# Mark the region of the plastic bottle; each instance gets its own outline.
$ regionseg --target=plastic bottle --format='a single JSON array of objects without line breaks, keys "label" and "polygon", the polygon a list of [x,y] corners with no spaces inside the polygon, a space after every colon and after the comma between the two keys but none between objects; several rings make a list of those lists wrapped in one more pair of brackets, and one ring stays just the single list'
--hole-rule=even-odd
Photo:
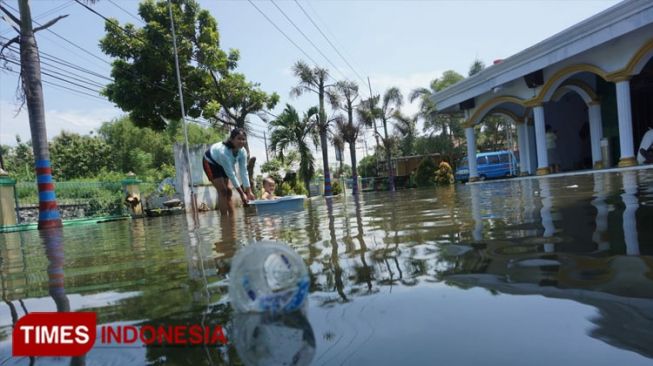
[{"label": "plastic bottle", "polygon": [[229,295],[232,307],[237,312],[265,312],[274,314],[290,312],[301,309],[307,297],[310,282],[305,264],[300,256],[287,245],[266,241],[251,244],[239,250],[232,260],[229,281]]}]

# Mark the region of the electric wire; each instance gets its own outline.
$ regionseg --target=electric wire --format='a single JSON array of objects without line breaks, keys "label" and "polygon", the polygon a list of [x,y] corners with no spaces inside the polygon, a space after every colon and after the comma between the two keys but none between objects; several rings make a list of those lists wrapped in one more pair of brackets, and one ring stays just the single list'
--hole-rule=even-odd
[{"label": "electric wire", "polygon": [[320,48],[316,46],[314,42],[299,28],[296,24],[277,4],[274,0],[269,0],[277,9],[295,29],[315,48],[322,56],[343,78],[347,79],[346,75],[340,71],[338,67],[324,54]]},{"label": "electric wire", "polygon": [[319,32],[327,41],[335,51],[340,57],[361,81],[365,84],[365,81],[349,62],[341,53],[335,45],[331,41],[316,23],[313,19],[304,8],[299,1],[295,0],[294,1],[296,4],[306,16],[309,20]]}]

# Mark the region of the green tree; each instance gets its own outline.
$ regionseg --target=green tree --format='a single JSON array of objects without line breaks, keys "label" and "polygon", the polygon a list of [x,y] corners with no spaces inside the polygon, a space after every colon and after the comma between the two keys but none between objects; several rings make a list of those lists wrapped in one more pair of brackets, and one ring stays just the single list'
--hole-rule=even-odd
[{"label": "green tree", "polygon": [[360,174],[363,177],[374,177],[378,176],[377,168],[376,165],[377,159],[376,155],[368,155],[362,159],[358,165]]},{"label": "green tree", "polygon": [[256,83],[248,82],[243,74],[230,72],[225,73],[222,77],[217,76],[213,71],[211,75],[213,79],[215,88],[215,100],[210,102],[205,110],[207,118],[221,123],[249,130],[248,117],[252,114],[268,109],[274,108],[280,99],[277,93],[268,94],[260,89],[260,84]]},{"label": "green tree", "polygon": [[295,147],[299,154],[300,158],[298,174],[304,183],[307,191],[310,192],[310,181],[315,174],[314,159],[308,144],[312,129],[318,123],[316,119],[319,110],[315,107],[310,108],[301,119],[295,109],[290,105],[286,105],[284,111],[274,120],[270,124],[272,128],[271,143],[271,148],[278,153],[279,158],[283,163],[284,155],[284,150],[290,147]]},{"label": "green tree", "polygon": [[36,177],[34,167],[34,156],[30,140],[26,143],[23,142],[17,134],[16,139],[17,145],[14,147],[6,147],[5,163],[6,165],[5,169],[15,178],[20,181],[34,181]]},{"label": "green tree", "polygon": [[[174,166],[173,147],[175,142],[180,143],[184,141],[181,121],[169,121],[166,131],[156,131],[149,128],[138,128],[127,116],[113,121],[103,123],[99,130],[99,135],[109,147],[109,153],[112,159],[107,159],[108,164],[107,169],[124,174],[131,171],[144,178],[158,180],[166,176],[161,173],[169,174],[170,167]],[[225,135],[211,128],[206,128],[193,124],[188,124],[188,138],[190,144],[212,143],[223,139]]]},{"label": "green tree", "polygon": [[[121,27],[116,20],[110,20],[105,23],[106,36],[100,41],[101,50],[115,58],[112,68],[113,82],[106,87],[104,94],[121,108],[129,113],[135,124],[140,127],[148,127],[158,130],[165,128],[164,119],[179,120],[181,115],[174,61],[168,2],[147,0],[139,4],[139,13],[146,25],[140,29],[129,23]],[[261,90],[258,84],[247,81],[244,75],[234,72],[239,58],[239,51],[231,49],[228,53],[220,48],[217,21],[194,0],[181,0],[172,2],[173,14],[178,42],[179,66],[183,84],[185,110],[188,115],[194,118],[202,116],[212,121],[245,128],[247,117],[266,108],[273,108],[280,98],[274,93],[269,95]]]},{"label": "green tree", "polygon": [[328,76],[329,78],[328,70],[323,68],[317,67],[312,68],[302,61],[298,61],[293,67],[293,73],[299,80],[298,84],[291,89],[291,95],[295,96],[299,96],[307,92],[314,93],[318,95],[319,104],[317,125],[316,125],[319,135],[323,161],[324,181],[324,194],[329,197],[332,194],[328,161],[327,138],[329,126],[329,121],[327,118],[325,108],[325,97],[327,93],[335,85],[327,84]]},{"label": "green tree", "polygon": [[107,162],[110,160],[109,147],[101,138],[94,136],[82,136],[76,133],[71,133],[63,131],[51,141],[50,148],[52,159],[53,176],[58,180],[64,181],[79,178],[93,177],[100,173],[102,170],[107,168]]}]

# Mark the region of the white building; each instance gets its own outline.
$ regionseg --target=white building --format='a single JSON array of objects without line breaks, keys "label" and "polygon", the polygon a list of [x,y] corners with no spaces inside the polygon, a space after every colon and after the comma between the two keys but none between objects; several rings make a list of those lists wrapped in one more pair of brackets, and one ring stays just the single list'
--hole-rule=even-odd
[{"label": "white building", "polygon": [[475,155],[476,149],[474,126],[482,122],[485,116],[499,113],[517,123],[520,166],[522,172],[541,175],[550,173],[546,146],[545,129],[548,124],[557,133],[556,151],[562,171],[606,167],[601,155],[601,139],[606,138],[613,152],[611,162],[621,167],[636,165],[636,149],[648,129],[653,126],[653,2],[632,0],[620,3],[498,63],[434,95],[433,99],[441,112],[464,111],[470,175],[470,181],[478,178]]}]

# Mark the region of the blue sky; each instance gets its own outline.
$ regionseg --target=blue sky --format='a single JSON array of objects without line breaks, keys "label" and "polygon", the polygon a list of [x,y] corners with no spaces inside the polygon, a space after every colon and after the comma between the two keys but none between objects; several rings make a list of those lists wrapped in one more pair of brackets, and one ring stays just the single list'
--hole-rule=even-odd
[{"label": "blue sky", "polygon": [[[506,58],[587,18],[618,3],[614,0],[556,1],[361,1],[302,0],[300,4],[353,67],[353,72],[314,26],[294,0],[278,1],[254,1],[255,5],[263,12],[313,59],[339,79],[346,77],[360,83],[366,97],[368,88],[363,82],[369,76],[374,94],[397,85],[406,96],[415,87],[426,86],[444,71],[451,69],[465,75],[475,57],[490,65],[494,59]],[[239,48],[241,55],[239,70],[267,91],[276,91],[281,97],[281,102],[274,112],[278,114],[286,103],[291,103],[301,111],[316,103],[316,97],[309,95],[294,99],[289,96],[289,89],[297,83],[290,70],[293,63],[300,59],[308,60],[306,56],[294,46],[246,0],[200,0],[201,7],[209,10],[218,21],[222,48]],[[47,31],[37,33],[37,42],[42,51],[106,76],[110,73],[109,59],[98,49],[98,42],[104,33],[104,20],[70,0],[31,0],[32,12],[38,22],[47,21],[57,14],[70,14],[50,29],[87,52],[82,51]],[[48,137],[52,138],[63,129],[85,134],[97,128],[103,122],[124,114],[111,103],[44,85]],[[28,141],[30,133],[25,111],[15,117],[17,76],[0,70],[0,143],[14,145],[16,133]],[[92,7],[101,14],[138,25],[143,25],[131,15],[137,14],[138,0],[101,0]],[[330,63],[296,30],[277,8],[275,3],[329,59]],[[254,155],[264,156],[262,141],[251,138]],[[0,19],[0,36],[13,38],[14,32]],[[417,107],[406,102],[404,112],[413,113]],[[0,0],[11,7],[18,8],[17,0]],[[256,130],[262,131],[264,127],[258,119],[254,124]]]}]

